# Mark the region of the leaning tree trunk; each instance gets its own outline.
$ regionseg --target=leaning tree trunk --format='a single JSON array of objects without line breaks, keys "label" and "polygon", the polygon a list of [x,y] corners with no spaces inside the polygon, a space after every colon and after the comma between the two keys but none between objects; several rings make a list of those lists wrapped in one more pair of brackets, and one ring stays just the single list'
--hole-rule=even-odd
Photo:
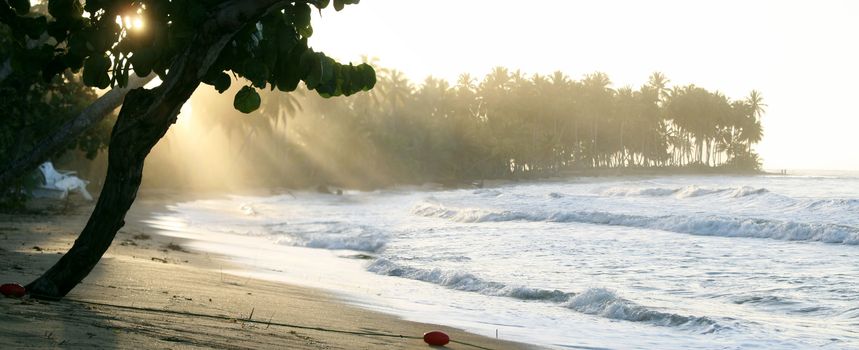
[{"label": "leaning tree trunk", "polygon": [[39,278],[27,286],[30,295],[37,298],[50,299],[58,299],[65,295],[89,274],[110,245],[116,233],[124,224],[124,217],[136,197],[137,191],[141,182],[144,160],[151,149],[166,132],[172,122],[162,111],[161,115],[144,112],[157,94],[157,90],[136,89],[128,94],[111,136],[107,174],[103,188],[97,204],[87,224],[72,248],[50,269]]},{"label": "leaning tree trunk", "polygon": [[109,247],[118,231],[124,224],[125,215],[134,201],[141,182],[144,160],[154,145],[160,140],[175,121],[181,107],[190,97],[223,48],[240,29],[250,23],[254,23],[264,14],[288,3],[281,0],[234,0],[220,5],[212,14],[188,48],[176,57],[165,80],[159,87],[149,90],[141,88],[131,91],[127,96],[112,132],[109,146],[108,167],[105,183],[98,201],[85,227],[71,249],[52,267],[40,277],[25,287],[31,297],[56,300],[63,297],[85,278],[95,266]]}]

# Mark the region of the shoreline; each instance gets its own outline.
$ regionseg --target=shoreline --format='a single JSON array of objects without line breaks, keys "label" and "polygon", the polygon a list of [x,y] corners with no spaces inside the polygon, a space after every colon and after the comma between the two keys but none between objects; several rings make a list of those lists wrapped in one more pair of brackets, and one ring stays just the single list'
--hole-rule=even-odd
[{"label": "shoreline", "polygon": [[[126,218],[126,225],[117,235],[111,247],[90,275],[61,302],[48,302],[26,299],[0,298],[0,309],[5,316],[4,322],[0,322],[0,347],[38,347],[206,348],[387,349],[427,347],[419,337],[425,332],[438,329],[447,332],[453,341],[446,349],[535,349],[539,346],[494,339],[442,325],[406,321],[395,316],[354,306],[328,292],[312,288],[231,275],[222,271],[225,267],[239,269],[243,268],[216,255],[185,248],[186,240],[157,234],[144,221],[154,212],[176,202],[197,199],[197,197],[142,193]],[[48,206],[35,212],[21,215],[0,214],[0,281],[27,283],[46,269],[67,250],[88,218],[94,204],[38,201]]]}]

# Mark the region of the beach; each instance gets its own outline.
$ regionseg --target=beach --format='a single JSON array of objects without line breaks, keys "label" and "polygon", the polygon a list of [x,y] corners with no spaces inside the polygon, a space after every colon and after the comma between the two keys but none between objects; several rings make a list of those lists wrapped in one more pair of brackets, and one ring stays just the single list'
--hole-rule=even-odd
[{"label": "beach", "polygon": [[[448,333],[454,341],[445,347],[452,349],[523,349],[535,347],[472,334],[450,327],[406,321],[391,315],[366,310],[347,304],[326,291],[232,275],[226,272],[239,268],[216,255],[187,248],[180,239],[158,235],[142,221],[168,204],[187,199],[168,195],[147,196],[144,192],[137,200],[107,253],[89,276],[62,301],[49,302],[27,299],[0,298],[0,348],[87,348],[180,349],[211,348],[238,349],[406,349],[428,347],[420,338],[424,332],[437,329]],[[93,202],[43,202],[35,204],[38,208],[27,214],[0,214],[0,281],[27,283],[51,266],[71,245],[89,216]]]}]

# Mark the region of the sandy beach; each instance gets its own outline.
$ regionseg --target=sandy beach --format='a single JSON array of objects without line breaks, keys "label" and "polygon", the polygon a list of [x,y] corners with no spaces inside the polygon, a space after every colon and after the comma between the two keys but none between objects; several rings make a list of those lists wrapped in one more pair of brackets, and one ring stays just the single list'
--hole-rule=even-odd
[{"label": "sandy beach", "polygon": [[[189,250],[177,239],[156,235],[142,221],[151,211],[173,202],[176,198],[143,194],[135,203],[113,245],[92,273],[61,302],[48,302],[26,299],[0,298],[0,348],[87,348],[186,349],[207,348],[240,349],[409,349],[429,347],[419,338],[424,332],[437,329],[447,332],[454,341],[445,348],[456,349],[525,349],[533,346],[498,340],[443,326],[404,321],[394,316],[365,310],[341,302],[328,293],[319,290],[234,276],[221,272],[224,262],[211,254]],[[93,203],[37,202],[32,213],[0,215],[0,281],[27,283],[49,267],[70,247],[89,215]]]}]

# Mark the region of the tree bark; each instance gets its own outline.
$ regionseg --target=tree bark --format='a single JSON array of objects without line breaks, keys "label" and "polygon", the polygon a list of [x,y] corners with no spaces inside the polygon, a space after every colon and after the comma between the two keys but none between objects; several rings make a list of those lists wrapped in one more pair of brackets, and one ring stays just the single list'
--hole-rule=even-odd
[{"label": "tree bark", "polygon": [[153,79],[155,75],[153,74],[145,78],[136,77],[131,79],[125,88],[115,88],[100,97],[73,119],[60,126],[55,132],[40,142],[32,149],[8,163],[0,172],[0,188],[5,188],[13,181],[19,178],[45,161],[58,150],[71,142],[91,127],[101,121],[122,104],[126,95],[130,90],[141,87]]},{"label": "tree bark", "polygon": [[107,177],[101,195],[85,227],[71,249],[52,267],[40,277],[25,287],[33,298],[55,300],[61,299],[88,275],[109,247],[118,231],[124,224],[125,215],[134,201],[141,182],[144,160],[154,145],[160,140],[175,121],[181,107],[187,101],[222,50],[236,32],[249,23],[254,23],[267,12],[277,9],[288,2],[275,0],[236,0],[219,5],[202,28],[200,32],[187,49],[175,59],[164,82],[158,87],[151,90],[140,88],[129,93],[112,132],[109,148]]},{"label": "tree bark", "polygon": [[142,113],[157,93],[157,89],[150,91],[141,88],[132,91],[127,97],[111,136],[107,174],[104,186],[95,208],[87,224],[71,249],[50,269],[39,278],[26,287],[32,297],[44,299],[58,299],[64,296],[89,274],[111,243],[116,233],[124,224],[124,217],[134,200],[142,178],[143,163],[147,154],[168,129],[170,122],[165,120],[166,115],[149,115]]}]

